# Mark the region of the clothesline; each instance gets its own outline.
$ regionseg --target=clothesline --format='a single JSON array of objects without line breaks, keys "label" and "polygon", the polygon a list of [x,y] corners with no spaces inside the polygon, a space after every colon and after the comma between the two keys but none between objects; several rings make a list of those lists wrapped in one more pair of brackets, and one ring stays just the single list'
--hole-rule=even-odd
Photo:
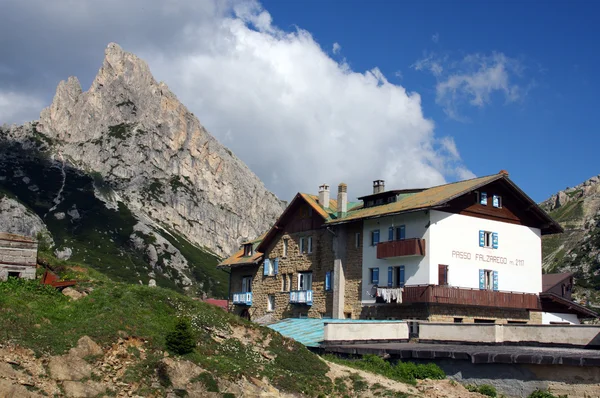
[{"label": "clothesline", "polygon": [[381,297],[387,303],[391,303],[392,300],[395,300],[398,304],[402,303],[402,296],[403,288],[377,288],[376,293],[376,297]]}]

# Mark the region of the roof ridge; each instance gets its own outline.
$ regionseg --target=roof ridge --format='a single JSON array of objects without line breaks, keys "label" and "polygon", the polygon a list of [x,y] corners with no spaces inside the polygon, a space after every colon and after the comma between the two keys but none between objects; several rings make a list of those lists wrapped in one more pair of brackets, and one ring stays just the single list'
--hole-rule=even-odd
[{"label": "roof ridge", "polygon": [[486,175],[463,180],[456,181],[444,184],[437,185],[429,187],[430,188],[425,188],[425,190],[446,186],[453,185],[453,184],[462,183],[479,179],[490,178],[490,177],[504,175],[501,173],[496,173],[494,174]]}]

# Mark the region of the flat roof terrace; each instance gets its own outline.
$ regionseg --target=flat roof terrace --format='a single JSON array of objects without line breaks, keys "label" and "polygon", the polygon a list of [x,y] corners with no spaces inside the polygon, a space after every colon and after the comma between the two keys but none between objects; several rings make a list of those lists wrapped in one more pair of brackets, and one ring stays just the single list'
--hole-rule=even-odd
[{"label": "flat roof terrace", "polygon": [[573,366],[600,366],[600,351],[592,349],[519,346],[486,345],[439,344],[417,343],[374,343],[338,344],[332,343],[320,347],[326,352],[354,355],[375,354],[400,359],[417,359],[422,360],[445,359],[466,360],[472,363],[483,364],[499,363],[506,364],[568,365]]}]

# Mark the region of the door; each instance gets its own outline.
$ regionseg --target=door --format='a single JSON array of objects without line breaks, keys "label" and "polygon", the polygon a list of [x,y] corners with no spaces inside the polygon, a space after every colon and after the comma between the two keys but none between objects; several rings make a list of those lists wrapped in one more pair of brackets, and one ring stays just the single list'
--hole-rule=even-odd
[{"label": "door", "polygon": [[438,277],[438,285],[447,285],[448,283],[448,266],[446,265],[439,264]]},{"label": "door", "polygon": [[252,292],[252,277],[248,276],[249,277],[243,277],[242,280],[242,292],[244,293],[248,292]]}]

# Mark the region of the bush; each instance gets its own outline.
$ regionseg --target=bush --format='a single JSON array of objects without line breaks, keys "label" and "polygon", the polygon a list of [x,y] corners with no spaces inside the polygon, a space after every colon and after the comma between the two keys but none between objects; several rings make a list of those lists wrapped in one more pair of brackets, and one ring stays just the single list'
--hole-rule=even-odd
[{"label": "bush", "polygon": [[178,355],[182,355],[190,353],[194,350],[196,343],[189,319],[185,318],[180,318],[175,326],[175,330],[167,334],[166,339],[166,346],[168,350]]},{"label": "bush", "polygon": [[483,384],[479,386],[473,385],[466,385],[465,387],[468,391],[472,392],[476,392],[490,397],[497,397],[497,392],[496,388],[491,385],[485,384]]},{"label": "bush", "polygon": [[528,398],[567,398],[567,395],[562,395],[558,397],[554,395],[548,391],[544,390],[536,390],[529,395]]}]

